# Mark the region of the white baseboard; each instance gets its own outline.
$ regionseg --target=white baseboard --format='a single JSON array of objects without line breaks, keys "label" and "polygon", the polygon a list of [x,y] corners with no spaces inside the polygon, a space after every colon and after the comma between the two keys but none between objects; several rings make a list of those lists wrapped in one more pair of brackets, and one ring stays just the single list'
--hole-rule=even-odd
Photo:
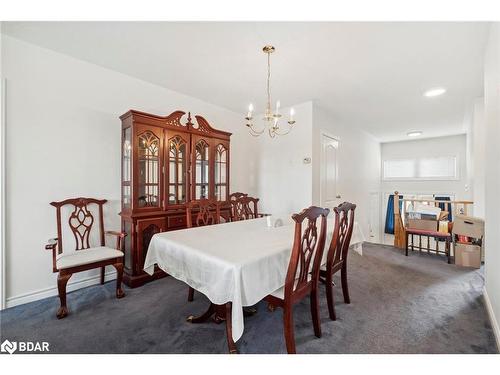
[{"label": "white baseboard", "polygon": [[500,327],[497,319],[494,312],[487,292],[485,287],[483,287],[483,294],[485,301],[486,307],[489,317],[494,333],[496,341],[497,346],[497,350],[500,352]]},{"label": "white baseboard", "polygon": [[[6,308],[8,308],[23,304],[58,295],[57,284],[56,286],[35,291],[21,295],[11,297],[7,298],[6,303]],[[67,292],[69,292],[90,286],[95,285],[100,283],[100,273],[99,275],[88,277],[80,280],[76,280],[73,282],[68,282],[67,288]],[[113,270],[105,273],[105,278],[106,282],[112,280],[116,279],[116,271]]]}]

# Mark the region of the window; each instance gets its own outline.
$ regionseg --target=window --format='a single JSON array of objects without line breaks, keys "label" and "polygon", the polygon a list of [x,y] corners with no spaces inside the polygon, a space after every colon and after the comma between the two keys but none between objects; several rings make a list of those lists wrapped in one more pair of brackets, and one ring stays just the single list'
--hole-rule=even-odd
[{"label": "window", "polygon": [[447,156],[443,157],[427,157],[408,159],[383,160],[383,180],[454,180],[458,178],[457,163],[457,156]]},{"label": "window", "polygon": [[385,179],[410,178],[414,178],[416,175],[416,165],[415,160],[411,159],[407,159],[405,160],[384,160],[383,175]]},{"label": "window", "polygon": [[434,158],[425,158],[419,159],[419,177],[429,179],[457,179],[456,164],[456,157],[436,157]]}]

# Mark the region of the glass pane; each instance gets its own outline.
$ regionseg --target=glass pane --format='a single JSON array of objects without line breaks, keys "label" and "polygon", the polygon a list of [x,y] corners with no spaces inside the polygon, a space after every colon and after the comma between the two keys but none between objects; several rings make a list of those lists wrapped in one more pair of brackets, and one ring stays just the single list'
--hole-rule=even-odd
[{"label": "glass pane", "polygon": [[226,167],[227,153],[227,149],[221,144],[220,143],[217,147],[216,151],[215,170],[215,183],[217,184],[221,184],[226,183]]},{"label": "glass pane", "polygon": [[130,186],[126,185],[127,186],[123,186],[123,199],[122,197],[123,208],[130,208],[131,198],[130,193],[131,195],[131,190]]},{"label": "glass pane", "polygon": [[220,166],[221,172],[219,183],[226,183],[226,165],[225,163],[221,163],[221,168]]},{"label": "glass pane", "polygon": [[217,185],[215,187],[215,194],[216,200],[221,200],[220,197],[220,187],[221,186]]},{"label": "glass pane", "polygon": [[129,127],[123,130],[123,149],[122,151],[123,155],[123,172],[122,181],[130,181],[131,159],[131,128]]},{"label": "glass pane", "polygon": [[176,202],[176,194],[175,187],[176,185],[174,184],[169,186],[169,196],[168,200],[170,204],[175,204]]},{"label": "glass pane", "polygon": [[175,159],[170,158],[169,169],[169,183],[175,183],[176,181],[176,176],[177,178],[175,165],[176,164]]},{"label": "glass pane", "polygon": [[138,149],[139,158],[138,162],[139,176],[138,207],[158,207],[160,203],[159,198],[159,146],[160,140],[151,131],[146,131],[139,136]]},{"label": "glass pane", "polygon": [[177,185],[177,191],[178,203],[182,203],[185,202],[185,185]]},{"label": "glass pane", "polygon": [[195,173],[195,182],[196,186],[195,193],[195,199],[199,199],[208,198],[209,193],[208,189],[209,173],[209,147],[208,143],[204,140],[200,140],[195,147],[196,158]]},{"label": "glass pane", "polygon": [[169,182],[171,185],[169,189],[169,204],[178,204],[185,203],[185,183],[187,162],[186,153],[186,142],[179,136],[175,136],[169,140]]},{"label": "glass pane", "polygon": [[221,185],[219,188],[220,194],[218,200],[222,201],[226,200],[226,187],[225,185]]},{"label": "glass pane", "polygon": [[216,161],[219,162],[226,162],[227,154],[227,149],[221,144],[220,143],[217,147],[216,152]]}]

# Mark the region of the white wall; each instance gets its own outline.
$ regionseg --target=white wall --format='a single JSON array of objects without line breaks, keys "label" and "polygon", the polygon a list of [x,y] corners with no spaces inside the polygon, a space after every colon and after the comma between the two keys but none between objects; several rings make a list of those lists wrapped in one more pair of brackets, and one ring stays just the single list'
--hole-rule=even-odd
[{"label": "white wall", "polygon": [[337,189],[341,197],[339,204],[343,201],[349,201],[356,204],[356,219],[359,223],[365,237],[368,241],[373,240],[369,236],[370,230],[369,226],[370,208],[370,193],[380,194],[380,143],[370,135],[349,124],[342,123],[332,114],[320,106],[315,104],[313,108],[313,129],[312,150],[313,171],[312,175],[313,181],[312,197],[314,204],[320,205],[320,168],[321,146],[321,133],[325,132],[339,139],[339,146],[337,154],[337,164],[338,172]]},{"label": "white wall", "polygon": [[490,30],[490,34],[485,56],[484,83],[485,88],[484,103],[484,110],[486,129],[486,163],[485,170],[486,174],[485,185],[486,204],[485,211],[485,287],[487,304],[496,334],[497,344],[500,349],[500,331],[499,327],[500,319],[500,202],[500,83],[500,23],[493,23]]},{"label": "white wall", "polygon": [[[336,118],[321,107],[311,101],[294,106],[296,113],[296,126],[288,135],[271,139],[266,134],[257,138],[259,146],[254,153],[259,170],[256,195],[260,198],[263,212],[281,215],[299,211],[313,204],[320,205],[320,148],[321,132],[325,131],[339,138],[340,142],[338,153],[338,190],[342,196],[340,201],[351,201],[358,205],[356,214],[364,235],[368,240],[369,226],[369,200],[371,192],[380,193],[380,144],[371,136],[357,129],[339,122]],[[304,163],[303,158],[311,157],[311,164]],[[289,109],[284,107],[282,112],[287,113]]]},{"label": "white wall", "polygon": [[[312,204],[312,164],[304,164],[303,159],[312,155],[312,102],[307,102],[294,106],[296,113],[295,118],[296,122],[291,132],[284,136],[277,136],[271,139],[266,132],[257,139],[257,147],[252,154],[256,159],[255,163],[259,171],[256,183],[257,189],[255,195],[260,198],[259,205],[262,212],[280,215],[299,212]],[[282,114],[289,113],[289,108],[282,108]],[[258,129],[261,124],[257,122],[255,124]],[[258,119],[262,116],[254,116]]]},{"label": "white wall", "polygon": [[485,215],[485,174],[486,158],[485,151],[486,138],[484,112],[484,98],[479,98],[475,101],[473,115],[471,123],[471,130],[469,134],[471,148],[470,152],[471,158],[471,170],[468,172],[471,177],[472,200],[474,201],[473,210],[473,215],[484,219]]},{"label": "white wall", "polygon": [[[55,210],[48,202],[70,197],[83,196],[105,198],[110,201],[105,219],[107,229],[119,229],[120,171],[120,116],[130,108],[163,115],[178,109],[203,115],[214,127],[233,132],[231,140],[231,187],[233,191],[252,191],[256,172],[247,155],[254,153],[253,140],[246,132],[242,115],[134,78],[2,35],[2,75],[7,81],[6,149],[7,153],[6,178],[7,201],[6,222],[6,294],[8,306],[55,294],[56,275],[52,273],[51,254],[43,249],[47,239],[56,235]],[[95,281],[96,271],[72,276],[69,290]]]},{"label": "white wall", "polygon": [[[5,89],[5,82],[0,73],[0,310],[5,308],[5,252],[3,251],[5,247],[5,228],[3,224],[5,220],[5,141],[5,97],[4,93]],[[0,38],[0,71],[2,71],[2,38]],[[0,21],[0,32],[3,26],[3,25]]]}]

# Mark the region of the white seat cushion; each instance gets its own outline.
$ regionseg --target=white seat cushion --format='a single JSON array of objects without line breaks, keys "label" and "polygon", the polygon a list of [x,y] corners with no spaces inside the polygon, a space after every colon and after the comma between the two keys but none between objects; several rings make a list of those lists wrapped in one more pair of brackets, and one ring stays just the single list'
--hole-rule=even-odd
[{"label": "white seat cushion", "polygon": [[[285,286],[282,286],[282,287],[270,294],[273,296],[283,300],[284,298],[284,292]],[[310,281],[312,277],[310,273],[308,276],[308,281]],[[295,281],[295,285],[297,284],[298,280],[297,278]]]},{"label": "white seat cushion", "polygon": [[74,252],[67,255],[63,255],[57,259],[56,264],[58,269],[65,269],[92,263],[106,260],[119,257],[123,257],[123,252],[118,250],[107,247],[96,247],[83,250],[79,250]]}]

